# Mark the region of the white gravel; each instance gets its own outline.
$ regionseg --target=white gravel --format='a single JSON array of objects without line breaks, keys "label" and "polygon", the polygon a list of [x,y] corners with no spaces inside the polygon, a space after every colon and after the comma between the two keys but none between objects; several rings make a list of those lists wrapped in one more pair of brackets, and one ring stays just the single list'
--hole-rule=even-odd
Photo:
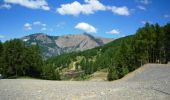
[{"label": "white gravel", "polygon": [[145,66],[143,71],[139,71],[134,75],[130,77],[125,78],[122,80],[120,80],[112,82],[102,82],[82,81],[50,81],[44,80],[22,79],[4,79],[0,80],[0,100],[170,100],[170,66],[168,65],[158,65],[151,64]]}]

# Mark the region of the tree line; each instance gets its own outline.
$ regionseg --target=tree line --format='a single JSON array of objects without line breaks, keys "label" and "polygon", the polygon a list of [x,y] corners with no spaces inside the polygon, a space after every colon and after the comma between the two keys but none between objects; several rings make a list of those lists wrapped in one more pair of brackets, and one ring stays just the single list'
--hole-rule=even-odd
[{"label": "tree line", "polygon": [[143,27],[138,29],[138,30],[134,36],[133,38],[130,38],[126,40],[121,41],[121,44],[115,55],[113,59],[113,65],[112,65],[109,67],[108,80],[112,80],[121,78],[129,72],[133,71],[134,70],[140,66],[147,63],[167,63],[170,59],[170,23],[162,27],[157,24],[153,25],[146,23],[147,24]]},{"label": "tree line", "polygon": [[3,76],[5,78],[12,77],[25,76],[40,77],[41,71],[42,70],[41,67],[43,62],[42,60],[40,51],[38,45],[32,46],[26,46],[22,41],[18,39],[13,39],[15,40],[6,41],[5,43],[1,43],[0,41],[0,72]]},{"label": "tree line", "polygon": [[29,46],[25,44],[21,40],[17,39],[13,39],[15,40],[10,40],[5,42],[5,43],[0,42],[0,74],[2,74],[3,78],[17,78],[22,76],[26,76],[38,78],[47,79],[59,79],[59,75],[57,71],[56,73],[54,69],[52,66],[45,66],[44,59],[43,61],[41,51],[40,49],[38,45],[39,44],[33,45],[29,45]]},{"label": "tree line", "polygon": [[[81,52],[75,52],[64,54],[54,57],[52,57],[46,60],[42,60],[41,51],[38,45],[29,45],[24,44],[21,40],[16,39],[8,41],[4,43],[0,43],[0,73],[6,78],[12,77],[27,76],[36,77],[44,79],[56,80],[60,80],[60,76],[63,69],[69,67],[70,63],[76,62],[76,69],[79,71],[84,71],[84,74],[81,75],[85,76],[90,75],[99,70],[104,69],[108,69],[108,74],[107,78],[109,81],[114,80],[121,78],[128,73],[147,63],[167,63],[170,59],[170,22],[164,26],[160,26],[159,24],[152,25],[154,24],[145,23],[147,24],[143,27],[138,29],[136,33],[133,35],[128,36],[117,39],[105,45]],[[78,59],[81,58],[83,59]]]},{"label": "tree line", "polygon": [[84,75],[89,75],[99,70],[107,68],[108,70],[108,80],[113,80],[118,79],[122,77],[128,73],[147,63],[167,63],[170,59],[170,23],[164,26],[160,26],[159,24],[151,25],[153,24],[145,23],[147,24],[143,27],[138,29],[136,33],[133,35],[120,38],[113,41],[103,46],[97,47],[93,49],[87,50],[82,52],[72,53],[62,55],[55,57],[53,57],[47,60],[47,63],[53,63],[55,67],[56,67],[61,70],[64,68],[68,67],[68,66],[71,62],[75,62],[77,61],[76,57],[79,56],[83,57],[83,58],[80,62],[75,65],[80,66],[81,66],[81,70],[85,71],[84,72]]}]

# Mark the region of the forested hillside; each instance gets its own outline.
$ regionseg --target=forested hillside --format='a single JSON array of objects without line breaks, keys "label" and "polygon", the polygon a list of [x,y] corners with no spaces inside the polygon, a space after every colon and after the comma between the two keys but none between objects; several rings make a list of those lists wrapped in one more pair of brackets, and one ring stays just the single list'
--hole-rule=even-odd
[{"label": "forested hillside", "polygon": [[28,76],[40,78],[41,76],[43,61],[41,55],[41,51],[40,53],[39,47],[38,45],[28,46],[25,45],[22,41],[18,39],[14,39],[14,40],[7,41],[4,43],[2,44],[0,41],[0,74],[2,74],[3,78],[16,78],[20,76]]},{"label": "forested hillside", "polygon": [[[162,27],[157,24],[151,26],[148,22],[144,27],[138,29],[135,35],[131,36],[129,36],[118,39],[103,46],[97,47],[93,49],[84,51],[85,52],[72,53],[66,54],[51,58],[46,61],[46,64],[52,68],[56,69],[62,73],[63,69],[69,68],[68,69],[69,71],[70,64],[74,63],[75,64],[70,67],[75,67],[76,72],[77,71],[84,71],[84,73],[80,75],[83,79],[85,75],[86,76],[91,74],[99,70],[107,68],[108,70],[108,80],[113,80],[118,79],[122,77],[128,73],[134,70],[142,65],[146,63],[167,63],[170,59],[170,24],[163,26]],[[46,72],[49,73],[51,72]]]},{"label": "forested hillside", "polygon": [[152,25],[148,23],[143,27],[138,29],[136,34],[129,36],[123,37],[115,40],[103,46],[98,47],[81,52],[75,52],[64,54],[54,57],[50,58],[45,61],[42,60],[42,56],[38,46],[39,45],[27,46],[21,41],[16,39],[8,41],[4,43],[0,43],[0,73],[6,78],[22,76],[27,76],[36,77],[40,78],[53,80],[68,79],[74,78],[78,80],[81,79],[81,80],[85,79],[90,75],[97,71],[104,69],[108,70],[108,77],[107,75],[108,80],[115,80],[121,78],[128,73],[134,70],[144,64],[149,63],[167,63],[170,59],[170,23],[164,26],[159,26],[158,24]]}]

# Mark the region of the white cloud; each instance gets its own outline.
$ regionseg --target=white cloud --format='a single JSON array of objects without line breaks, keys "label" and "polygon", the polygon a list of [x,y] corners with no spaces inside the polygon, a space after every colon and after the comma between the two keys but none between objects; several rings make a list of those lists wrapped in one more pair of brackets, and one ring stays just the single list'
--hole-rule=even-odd
[{"label": "white cloud", "polygon": [[35,21],[34,23],[33,21],[33,25],[41,26],[46,27],[46,24],[43,23],[39,21]]},{"label": "white cloud", "polygon": [[42,30],[43,31],[47,30],[48,29],[44,27],[40,29]]},{"label": "white cloud", "polygon": [[139,0],[137,1],[143,4],[147,5],[152,2],[149,0]]},{"label": "white cloud", "polygon": [[76,16],[80,14],[81,13],[81,9],[82,7],[80,3],[76,1],[72,2],[74,3],[69,4],[65,4],[61,5],[61,8],[57,8],[57,12],[61,14],[62,15],[72,15]]},{"label": "white cloud", "polygon": [[82,13],[83,14],[88,14],[86,15],[91,14],[92,14],[97,11],[106,10],[106,7],[101,3],[97,0],[85,0],[85,4],[81,4],[77,1],[73,1],[75,2],[68,4],[70,3],[66,4],[62,4],[61,7],[56,9],[57,12],[62,15],[72,15],[77,16]]},{"label": "white cloud", "polygon": [[126,16],[130,15],[130,13],[129,9],[125,6],[120,7],[112,6],[113,7],[109,6],[106,8],[112,11],[112,12],[119,15]]},{"label": "white cloud", "polygon": [[64,15],[70,15],[77,16],[82,13],[83,14],[92,14],[96,12],[97,11],[101,11],[110,10],[114,13],[119,15],[126,16],[130,15],[130,13],[129,9],[125,6],[120,7],[112,6],[106,6],[101,3],[97,0],[85,0],[85,4],[81,4],[77,1],[72,2],[74,3],[62,4],[60,8],[56,8],[58,9],[56,10],[59,14]]},{"label": "white cloud", "polygon": [[39,9],[46,10],[50,10],[50,6],[49,8],[47,1],[46,3],[46,0],[4,0],[5,3],[16,4],[18,4],[25,7],[33,9]]},{"label": "white cloud", "polygon": [[112,6],[106,6],[102,4],[102,3],[97,0],[84,0],[85,4],[81,4],[77,1],[72,2],[74,3],[62,4],[61,7],[56,9],[57,12],[62,15],[69,15],[78,16],[80,14],[93,14],[97,11],[101,11],[110,10],[114,13],[119,15],[123,15],[126,16],[130,15],[130,13],[129,9],[125,6],[120,7]]},{"label": "white cloud", "polygon": [[79,23],[74,27],[77,29],[79,29],[85,31],[89,33],[96,33],[97,31],[97,29],[93,26],[87,23],[83,22]]},{"label": "white cloud", "polygon": [[29,23],[25,23],[24,25],[24,29],[27,30],[32,30],[32,25]]},{"label": "white cloud", "polygon": [[146,10],[146,7],[140,5],[136,7],[139,9],[142,10]]},{"label": "white cloud", "polygon": [[30,24],[31,23],[25,23],[24,25],[24,29],[27,30],[32,30],[34,28],[38,29],[42,31],[48,30],[47,29],[46,27],[47,25],[39,21],[36,21]]},{"label": "white cloud", "polygon": [[1,6],[0,4],[0,8],[4,8],[9,9],[11,8],[11,5],[7,4],[2,4]]},{"label": "white cloud", "polygon": [[166,18],[170,18],[170,15],[166,14],[163,16]]},{"label": "white cloud", "polygon": [[120,31],[117,29],[113,29],[110,31],[105,33],[112,34],[120,34]]},{"label": "white cloud", "polygon": [[3,38],[5,37],[2,35],[0,35],[1,40]]},{"label": "white cloud", "polygon": [[35,25],[40,25],[42,23],[40,21],[36,21],[32,23]]},{"label": "white cloud", "polygon": [[43,27],[46,27],[46,24],[42,24]]}]

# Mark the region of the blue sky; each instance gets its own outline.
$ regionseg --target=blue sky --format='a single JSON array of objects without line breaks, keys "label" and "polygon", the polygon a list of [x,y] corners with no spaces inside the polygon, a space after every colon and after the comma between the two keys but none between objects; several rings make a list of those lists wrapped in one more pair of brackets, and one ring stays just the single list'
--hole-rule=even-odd
[{"label": "blue sky", "polygon": [[49,35],[56,35],[54,36],[69,34],[77,34],[87,32],[93,35],[111,38],[117,38],[135,33],[138,28],[143,26],[145,22],[154,23],[159,23],[160,25],[164,25],[170,21],[170,0],[76,0],[78,1],[72,0],[0,0],[0,40],[3,41],[15,38],[19,38],[30,34],[37,33],[41,33],[39,32],[45,33]]}]

